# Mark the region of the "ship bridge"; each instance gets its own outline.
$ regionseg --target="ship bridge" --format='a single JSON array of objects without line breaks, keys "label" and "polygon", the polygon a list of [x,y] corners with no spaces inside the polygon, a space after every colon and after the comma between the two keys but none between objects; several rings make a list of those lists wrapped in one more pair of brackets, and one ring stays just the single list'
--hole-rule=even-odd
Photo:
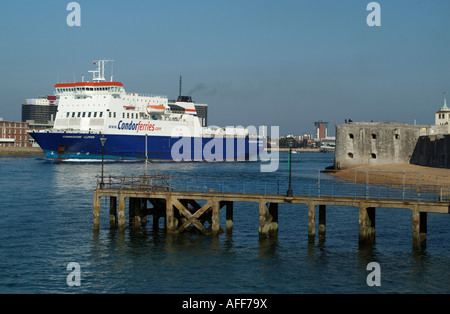
[{"label": "ship bridge", "polygon": [[90,71],[93,75],[92,82],[84,82],[84,78],[82,82],[72,83],[59,83],[55,85],[56,93],[57,95],[66,94],[70,94],[83,97],[83,96],[87,97],[94,93],[101,93],[105,92],[115,94],[125,93],[124,86],[122,83],[113,81],[113,75],[111,75],[111,81],[106,83],[105,74],[105,65],[109,62],[113,62],[113,60],[97,60],[99,61],[94,61],[94,65],[97,65],[97,69]]},{"label": "ship bridge", "polygon": [[72,94],[83,96],[89,96],[90,94],[102,92],[108,93],[115,94],[125,93],[124,86],[121,82],[79,82],[77,83],[60,83],[55,85],[56,93],[57,95]]}]

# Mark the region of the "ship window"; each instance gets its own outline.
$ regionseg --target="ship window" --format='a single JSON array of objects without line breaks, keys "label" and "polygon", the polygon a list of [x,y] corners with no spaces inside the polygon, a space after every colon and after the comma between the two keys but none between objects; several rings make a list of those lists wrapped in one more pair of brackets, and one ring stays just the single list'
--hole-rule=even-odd
[{"label": "ship window", "polygon": [[69,118],[70,113],[68,112],[67,111],[66,118]]},{"label": "ship window", "polygon": [[91,115],[91,112],[88,112],[88,116],[90,119]]},{"label": "ship window", "polygon": [[130,117],[130,114],[128,112],[127,114],[127,119],[131,118]]},{"label": "ship window", "polygon": [[116,112],[114,112],[113,115],[114,118],[116,118]]},{"label": "ship window", "polygon": [[82,117],[85,118],[86,114],[86,112],[83,112]]},{"label": "ship window", "polygon": [[80,118],[81,114],[81,112],[78,112],[78,113],[77,117]]},{"label": "ship window", "polygon": [[97,116],[97,112],[94,112],[93,115],[94,118],[98,117]]},{"label": "ship window", "polygon": [[100,115],[98,116],[102,117],[103,116],[103,112],[100,112]]},{"label": "ship window", "polygon": [[109,112],[109,118],[111,118],[111,112]]},{"label": "ship window", "polygon": [[75,114],[77,113],[73,112],[72,114],[72,118],[75,118]]},{"label": "ship window", "polygon": [[122,116],[122,118],[125,118],[125,113],[123,113]]}]

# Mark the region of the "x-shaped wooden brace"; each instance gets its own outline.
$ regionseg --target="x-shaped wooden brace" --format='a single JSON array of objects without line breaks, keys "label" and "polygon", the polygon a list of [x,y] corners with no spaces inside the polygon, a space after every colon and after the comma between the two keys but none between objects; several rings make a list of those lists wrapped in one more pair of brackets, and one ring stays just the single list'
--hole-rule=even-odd
[{"label": "x-shaped wooden brace", "polygon": [[196,213],[192,214],[191,213],[179,200],[175,199],[173,202],[173,204],[183,216],[184,216],[188,219],[177,229],[178,232],[182,232],[183,230],[191,224],[194,224],[204,235],[208,232],[201,222],[199,220],[200,216],[210,209],[212,208],[212,201],[208,200],[206,204],[195,212]]}]

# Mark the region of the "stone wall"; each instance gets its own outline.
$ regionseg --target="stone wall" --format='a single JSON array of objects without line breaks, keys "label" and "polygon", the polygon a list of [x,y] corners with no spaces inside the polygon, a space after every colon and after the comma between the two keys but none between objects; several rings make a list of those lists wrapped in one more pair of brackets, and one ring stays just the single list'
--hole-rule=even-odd
[{"label": "stone wall", "polygon": [[14,156],[33,155],[44,155],[44,153],[40,147],[0,147],[0,156]]},{"label": "stone wall", "polygon": [[420,136],[415,146],[412,157],[410,163],[423,166],[446,168],[450,168],[450,135],[443,135],[434,135]]},{"label": "stone wall", "polygon": [[448,126],[424,125],[412,125],[399,123],[359,122],[357,123],[349,123],[336,126],[336,148],[334,165],[335,169],[344,169],[359,166],[367,166],[398,163],[410,163],[418,141],[421,135],[432,135],[447,132]]}]

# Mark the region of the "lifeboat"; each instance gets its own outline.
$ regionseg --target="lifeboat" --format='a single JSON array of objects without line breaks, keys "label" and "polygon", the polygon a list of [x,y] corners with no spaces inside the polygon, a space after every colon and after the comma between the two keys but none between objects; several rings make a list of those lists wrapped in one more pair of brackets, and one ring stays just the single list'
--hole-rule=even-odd
[{"label": "lifeboat", "polygon": [[146,111],[150,114],[160,114],[164,113],[165,109],[164,105],[160,104],[162,105],[148,105]]}]

